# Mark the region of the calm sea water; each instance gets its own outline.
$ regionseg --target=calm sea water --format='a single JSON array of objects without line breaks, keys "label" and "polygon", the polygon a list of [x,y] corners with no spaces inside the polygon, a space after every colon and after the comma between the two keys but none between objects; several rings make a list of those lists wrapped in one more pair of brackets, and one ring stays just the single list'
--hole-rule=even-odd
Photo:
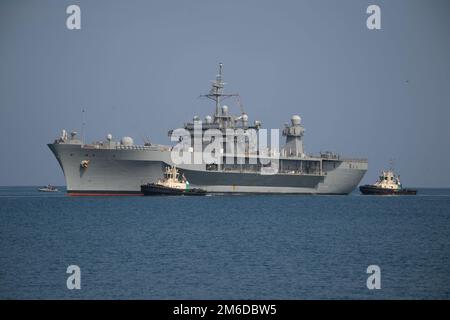
[{"label": "calm sea water", "polygon": [[[258,196],[158,197],[68,197],[64,193],[52,194],[38,193],[34,187],[4,188],[0,189],[0,298],[12,298],[165,299],[349,299],[411,298],[415,299],[450,298],[450,189],[419,189],[420,195],[388,197],[351,195],[346,196]],[[68,290],[66,268],[73,263],[81,268],[81,290]],[[374,263],[381,268],[381,290],[368,290],[366,268]]]}]

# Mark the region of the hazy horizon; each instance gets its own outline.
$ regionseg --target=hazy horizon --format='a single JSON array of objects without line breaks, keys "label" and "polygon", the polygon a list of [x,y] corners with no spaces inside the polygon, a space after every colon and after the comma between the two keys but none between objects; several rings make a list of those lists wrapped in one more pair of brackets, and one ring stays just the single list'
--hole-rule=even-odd
[{"label": "hazy horizon", "polygon": [[[65,185],[62,169],[46,145],[58,137],[62,129],[82,131],[82,109],[86,110],[85,142],[103,140],[109,132],[118,140],[123,136],[132,136],[137,144],[146,136],[154,143],[171,144],[166,131],[181,126],[196,114],[202,118],[213,112],[214,106],[210,101],[196,97],[208,92],[219,62],[223,62],[226,92],[239,92],[250,121],[261,120],[264,128],[281,128],[295,114],[299,114],[306,130],[304,140],[306,154],[330,150],[348,157],[369,158],[369,169],[361,183],[374,183],[381,169],[387,169],[392,158],[405,186],[436,188],[450,188],[450,171],[441,164],[450,157],[450,40],[450,2],[444,0],[422,1],[234,1],[19,1],[5,0],[0,3],[0,142],[1,151],[0,186]],[[66,9],[71,3],[81,6],[81,30],[68,30]],[[381,30],[368,30],[366,9],[371,3],[381,6]],[[241,110],[232,99],[226,102],[235,115]]]}]

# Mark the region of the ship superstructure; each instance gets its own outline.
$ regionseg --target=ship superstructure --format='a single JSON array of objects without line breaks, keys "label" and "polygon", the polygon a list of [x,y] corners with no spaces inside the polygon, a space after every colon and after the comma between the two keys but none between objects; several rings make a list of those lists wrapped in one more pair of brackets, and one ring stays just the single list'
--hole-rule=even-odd
[{"label": "ship superstructure", "polygon": [[[203,189],[210,192],[327,194],[348,194],[358,185],[367,170],[367,159],[348,159],[334,153],[326,152],[316,155],[306,155],[303,145],[304,129],[299,115],[292,116],[290,124],[286,124],[281,133],[286,139],[285,145],[278,149],[276,139],[263,145],[261,139],[262,127],[261,120],[250,123],[248,115],[242,110],[238,116],[232,115],[228,107],[221,102],[226,99],[240,95],[224,93],[223,67],[220,63],[218,75],[212,83],[211,91],[203,96],[214,101],[215,107],[213,116],[206,116],[203,120],[196,116],[181,128],[168,131],[169,135],[176,145],[163,145],[146,143],[142,145],[136,145],[131,137],[125,137],[118,141],[113,140],[112,135],[108,134],[105,141],[86,144],[77,138],[77,132],[72,132],[69,136],[65,130],[59,139],[48,145],[57,159],[65,175],[68,193],[73,195],[92,194],[140,194],[140,185],[155,182],[162,177],[167,167],[176,165],[178,169],[189,180],[192,187]],[[176,163],[177,156],[184,159],[184,163]],[[208,150],[210,157],[204,156]]]}]

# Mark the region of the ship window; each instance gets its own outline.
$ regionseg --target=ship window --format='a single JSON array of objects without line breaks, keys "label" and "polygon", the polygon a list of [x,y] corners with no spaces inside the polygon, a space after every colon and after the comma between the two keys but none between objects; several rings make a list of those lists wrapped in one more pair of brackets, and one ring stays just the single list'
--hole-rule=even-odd
[{"label": "ship window", "polygon": [[70,156],[73,156],[73,153],[71,153]]}]

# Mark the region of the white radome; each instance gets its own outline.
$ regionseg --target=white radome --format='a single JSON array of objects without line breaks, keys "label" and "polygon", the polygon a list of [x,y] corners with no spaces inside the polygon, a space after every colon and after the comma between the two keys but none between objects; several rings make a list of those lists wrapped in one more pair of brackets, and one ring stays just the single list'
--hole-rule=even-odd
[{"label": "white radome", "polygon": [[300,125],[301,121],[301,117],[298,115],[293,115],[291,119],[293,125]]},{"label": "white radome", "polygon": [[228,112],[228,106],[224,105],[222,107],[222,112],[225,116]]},{"label": "white radome", "polygon": [[126,136],[122,138],[120,142],[122,144],[120,145],[127,146],[133,146],[134,142],[132,138],[127,136]]}]

